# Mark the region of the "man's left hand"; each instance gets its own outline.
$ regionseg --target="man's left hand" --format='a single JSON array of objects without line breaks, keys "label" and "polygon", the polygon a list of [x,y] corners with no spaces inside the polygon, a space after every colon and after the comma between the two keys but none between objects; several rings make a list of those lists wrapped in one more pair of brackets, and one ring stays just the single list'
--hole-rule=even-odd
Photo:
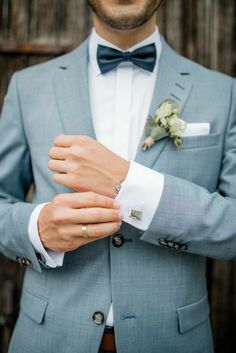
[{"label": "man's left hand", "polygon": [[54,139],[54,145],[49,152],[50,160],[48,165],[51,170],[56,172],[53,176],[54,181],[59,184],[66,186],[78,192],[92,191],[110,197],[115,197],[115,188],[119,183],[125,179],[129,168],[130,162],[120,157],[95,140],[87,136],[79,135],[60,135]]}]

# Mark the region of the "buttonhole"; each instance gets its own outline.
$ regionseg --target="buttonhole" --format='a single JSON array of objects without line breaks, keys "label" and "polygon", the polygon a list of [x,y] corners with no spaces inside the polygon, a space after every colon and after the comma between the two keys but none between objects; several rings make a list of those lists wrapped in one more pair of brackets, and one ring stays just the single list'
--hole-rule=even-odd
[{"label": "buttonhole", "polygon": [[121,320],[130,319],[136,319],[137,316],[135,315],[122,315],[121,318]]},{"label": "buttonhole", "polygon": [[185,90],[185,88],[183,86],[176,82],[175,85],[180,88],[180,89]]},{"label": "buttonhole", "polygon": [[180,98],[175,95],[176,94],[171,93],[171,96],[177,100],[180,101]]}]

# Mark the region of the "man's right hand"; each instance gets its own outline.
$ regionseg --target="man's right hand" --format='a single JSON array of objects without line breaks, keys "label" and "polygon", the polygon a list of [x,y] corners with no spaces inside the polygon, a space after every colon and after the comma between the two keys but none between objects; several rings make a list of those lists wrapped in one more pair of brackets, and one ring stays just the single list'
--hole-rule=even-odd
[{"label": "man's right hand", "polygon": [[[40,213],[38,221],[38,228],[41,241],[45,248],[59,252],[66,252],[74,250],[85,244],[104,238],[118,231],[121,225],[121,221],[122,217],[119,211],[119,207],[113,199],[91,192],[85,192],[83,193],[77,193],[59,194],[48,204],[44,206]],[[82,231],[82,226],[86,225],[89,238],[85,238],[81,237]]]}]

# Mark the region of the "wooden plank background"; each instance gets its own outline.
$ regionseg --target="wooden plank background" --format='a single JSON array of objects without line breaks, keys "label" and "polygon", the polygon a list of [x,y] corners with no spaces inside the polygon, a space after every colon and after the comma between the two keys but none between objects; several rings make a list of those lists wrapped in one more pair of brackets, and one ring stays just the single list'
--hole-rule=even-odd
[{"label": "wooden plank background", "polygon": [[[9,80],[13,72],[22,68],[47,60],[51,57],[63,53],[76,46],[87,36],[91,27],[91,17],[85,0],[0,0],[0,107],[3,100]],[[236,76],[236,0],[164,0],[158,14],[158,23],[161,31],[172,46],[180,53],[208,67],[231,75]],[[232,353],[236,349],[236,264],[232,262],[208,260],[208,284],[211,307],[211,317],[213,328],[216,353]],[[0,255],[0,353],[5,353],[18,310],[18,302],[22,279],[23,271],[19,266]]]}]

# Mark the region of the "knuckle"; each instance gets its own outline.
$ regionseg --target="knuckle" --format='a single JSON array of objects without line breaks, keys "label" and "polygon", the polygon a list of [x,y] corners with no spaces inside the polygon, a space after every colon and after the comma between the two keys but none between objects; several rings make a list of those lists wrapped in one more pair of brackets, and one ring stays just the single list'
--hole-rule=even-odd
[{"label": "knuckle", "polygon": [[55,211],[54,211],[52,215],[52,222],[55,224],[61,224],[63,219],[62,218],[61,214],[59,212]]},{"label": "knuckle", "polygon": [[69,149],[67,153],[67,155],[68,159],[72,159],[72,161],[75,157],[79,157],[80,155],[80,148],[79,150],[78,145],[74,144],[69,148]]},{"label": "knuckle", "polygon": [[68,168],[67,168],[69,172],[74,173],[78,174],[77,173],[79,172],[80,167],[78,163],[75,163],[71,162],[68,164]]},{"label": "knuckle", "polygon": [[58,195],[56,196],[52,199],[53,206],[54,204],[56,206],[61,204],[61,196]]},{"label": "knuckle", "polygon": [[61,194],[58,195],[57,195],[52,199],[52,203],[56,206],[60,206],[64,204],[65,202],[65,195]]},{"label": "knuckle", "polygon": [[58,141],[58,140],[62,138],[63,136],[64,138],[64,134],[60,134],[56,136],[53,141],[55,145],[57,143]]},{"label": "knuckle", "polygon": [[80,144],[83,144],[87,142],[88,140],[89,142],[89,137],[85,135],[78,135],[76,138],[76,142]]}]

